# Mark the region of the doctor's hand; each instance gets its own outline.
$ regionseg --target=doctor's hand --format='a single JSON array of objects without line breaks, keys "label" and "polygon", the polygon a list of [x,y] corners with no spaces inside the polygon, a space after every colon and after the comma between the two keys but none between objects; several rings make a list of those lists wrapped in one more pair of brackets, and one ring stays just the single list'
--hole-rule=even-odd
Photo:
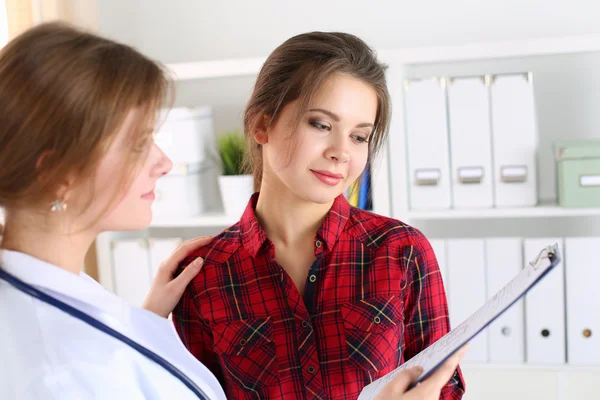
[{"label": "doctor's hand", "polygon": [[401,371],[391,382],[386,385],[376,397],[375,400],[439,400],[442,388],[448,383],[455,371],[461,358],[462,358],[468,347],[464,346],[450,358],[431,375],[412,389],[407,391],[410,385],[422,374],[422,367],[415,367]]},{"label": "doctor's hand", "polygon": [[174,278],[174,275],[181,261],[193,250],[208,244],[212,241],[212,237],[208,236],[204,236],[184,242],[176,249],[168,259],[162,262],[154,279],[151,289],[144,302],[142,308],[149,310],[160,316],[167,318],[173,310],[181,298],[187,286],[201,269],[203,262],[202,258],[198,258],[188,265],[184,269],[178,277]]}]

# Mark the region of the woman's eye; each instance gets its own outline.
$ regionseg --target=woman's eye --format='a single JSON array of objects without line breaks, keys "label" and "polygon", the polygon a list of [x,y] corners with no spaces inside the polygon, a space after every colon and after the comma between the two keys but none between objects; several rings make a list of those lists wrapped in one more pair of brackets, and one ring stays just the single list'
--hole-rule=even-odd
[{"label": "woman's eye", "polygon": [[311,121],[313,120],[309,121],[310,125],[320,130],[330,130],[331,128],[327,125],[320,123],[317,121]]},{"label": "woman's eye", "polygon": [[368,143],[368,137],[366,137],[358,135],[352,135],[352,139],[356,141],[358,143]]}]

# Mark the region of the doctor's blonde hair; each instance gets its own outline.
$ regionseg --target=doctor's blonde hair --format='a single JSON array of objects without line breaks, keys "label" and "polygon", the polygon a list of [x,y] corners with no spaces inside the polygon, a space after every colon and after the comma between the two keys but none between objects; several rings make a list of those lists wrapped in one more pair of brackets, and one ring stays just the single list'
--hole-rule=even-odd
[{"label": "doctor's blonde hair", "polygon": [[[126,183],[144,155],[132,150],[146,134],[149,123],[154,124],[158,111],[170,98],[172,86],[162,66],[146,57],[131,47],[106,39],[62,23],[55,22],[37,25],[14,39],[0,50],[0,206],[7,210],[30,207],[40,207],[49,210],[58,186],[66,176],[74,176],[77,183],[93,177],[102,158],[129,114],[134,109],[140,110],[140,116],[127,135],[132,148],[122,178]],[[94,196],[91,192],[88,207]]]}]

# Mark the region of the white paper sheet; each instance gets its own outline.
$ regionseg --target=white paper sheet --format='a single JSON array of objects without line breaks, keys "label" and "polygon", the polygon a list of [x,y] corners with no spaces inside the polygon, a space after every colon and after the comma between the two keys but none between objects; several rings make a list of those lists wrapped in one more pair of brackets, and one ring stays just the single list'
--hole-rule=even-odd
[{"label": "white paper sheet", "polygon": [[485,303],[478,310],[459,325],[437,341],[393,371],[368,385],[362,391],[358,400],[369,400],[374,398],[386,384],[393,380],[400,371],[418,365],[423,367],[423,372],[415,383],[424,380],[432,373],[447,359],[486,327],[518,300],[553,268],[561,261],[557,244],[545,248],[539,253],[538,257],[527,264],[524,269]]}]

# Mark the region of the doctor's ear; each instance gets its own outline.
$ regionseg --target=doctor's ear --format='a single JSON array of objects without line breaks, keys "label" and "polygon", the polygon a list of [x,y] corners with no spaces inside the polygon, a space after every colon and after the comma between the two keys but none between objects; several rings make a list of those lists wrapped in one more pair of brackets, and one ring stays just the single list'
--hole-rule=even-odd
[{"label": "doctor's ear", "polygon": [[52,197],[53,201],[58,201],[65,204],[68,200],[75,181],[75,175],[70,173],[59,178],[52,175],[56,175],[55,162],[52,157],[56,153],[52,150],[46,150],[38,158],[36,164],[36,168],[38,171],[37,179],[40,185],[51,185],[49,195]]},{"label": "doctor's ear", "polygon": [[268,130],[270,118],[264,114],[259,116],[253,127],[252,134],[254,139],[257,144],[262,145],[268,143]]}]

